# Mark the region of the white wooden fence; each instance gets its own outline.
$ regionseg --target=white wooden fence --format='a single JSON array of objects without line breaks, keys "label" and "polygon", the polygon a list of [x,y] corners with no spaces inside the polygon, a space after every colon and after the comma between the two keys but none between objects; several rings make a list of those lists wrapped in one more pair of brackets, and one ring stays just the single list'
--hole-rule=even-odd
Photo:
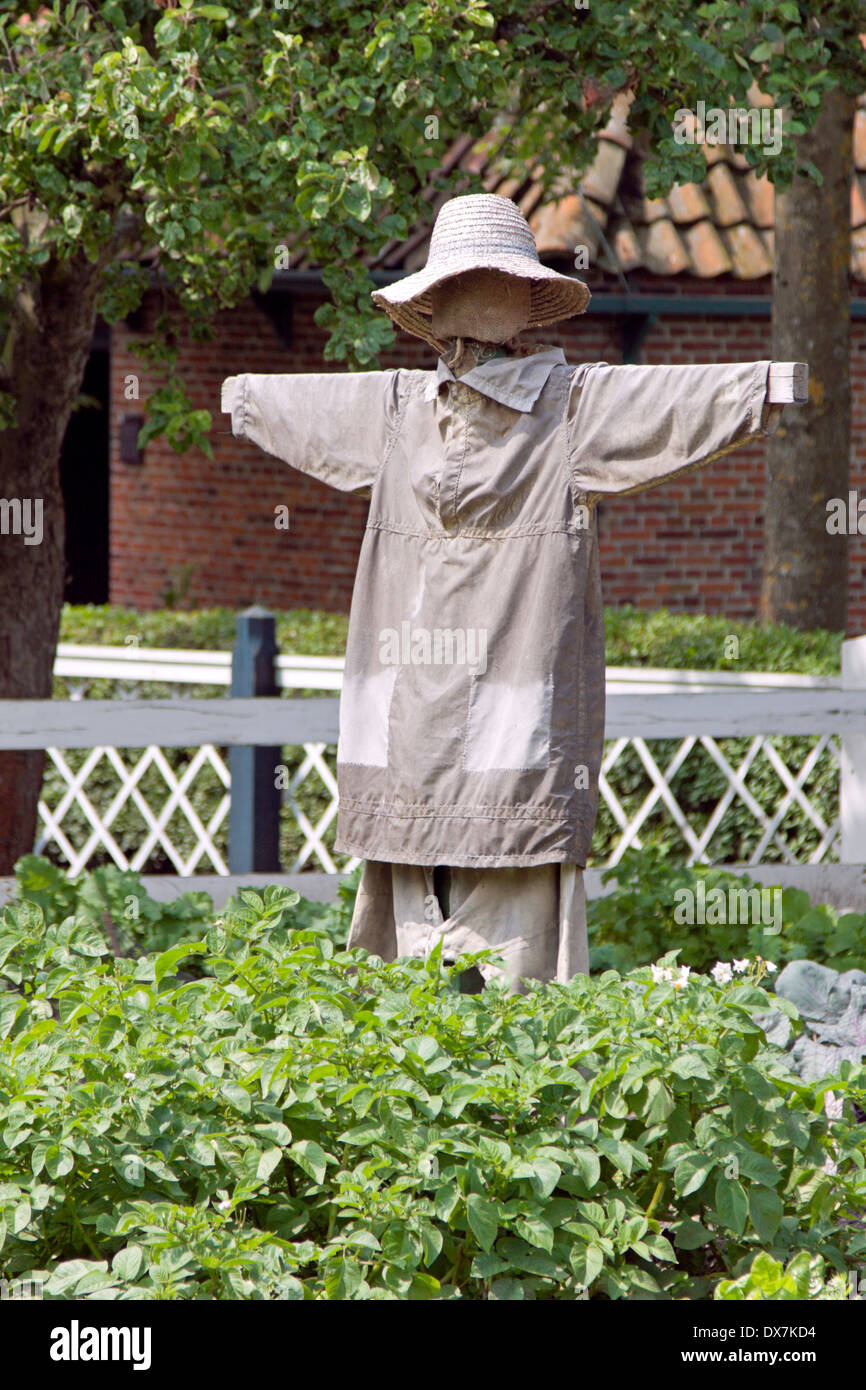
[{"label": "white wooden fence", "polygon": [[[75,875],[102,851],[122,868],[142,869],[155,847],[162,850],[176,868],[173,892],[187,879],[205,886],[202,870],[225,880],[229,870],[214,839],[228,814],[231,783],[220,745],[303,745],[304,757],[284,795],[305,838],[289,877],[314,864],[331,877],[339,871],[323,839],[337,812],[337,787],[325,750],[337,743],[338,698],[185,698],[177,692],[187,686],[226,687],[231,679],[231,653],[60,645],[54,674],[68,682],[68,700],[0,702],[0,748],[44,748],[63,781],[64,794],[53,807],[41,801],[39,851],[56,844]],[[796,675],[607,668],[606,751],[599,792],[621,832],[608,863],[616,863],[630,846],[641,847],[641,829],[663,806],[680,831],[689,862],[702,861],[727,808],[739,799],[761,828],[748,870],[764,880],[819,883],[825,900],[866,905],[863,865],[866,860],[866,636],[843,643],[842,679]],[[723,774],[726,790],[701,830],[692,827],[670,784],[694,748],[703,748]],[[282,690],[340,690],[343,659],[278,656],[276,681]],[[839,814],[827,823],[804,787],[825,752],[840,766]],[[638,810],[626,811],[616,788],[616,765],[628,747],[635,748],[651,785]],[[797,863],[780,829],[790,807],[797,806],[816,830],[807,864]],[[149,829],[129,860],[112,836],[112,826],[126,803],[136,806]],[[779,778],[779,798],[771,810],[760,805],[746,785],[750,766],[763,753]],[[197,815],[187,793],[205,766],[218,776],[224,793],[206,825]],[[103,759],[114,769],[119,787],[109,806],[97,809],[87,794],[87,780]],[[815,740],[800,768],[788,768],[771,741],[777,735],[803,735]],[[314,825],[305,815],[299,794],[314,777],[328,791],[328,807]],[[195,832],[195,849],[186,857],[174,846],[168,826],[173,815],[182,815]],[[139,788],[143,774],[151,767],[160,774],[168,793],[161,807],[151,807]],[[64,819],[76,807],[91,828],[83,841],[74,845],[64,831]],[[181,774],[172,769],[161,750],[179,747],[197,750]],[[120,698],[101,700],[86,698],[95,680],[117,681]],[[678,741],[674,756],[663,767],[648,745],[659,739]],[[748,750],[733,765],[719,740],[749,737]],[[174,692],[169,698],[141,699],[137,694],[144,683],[159,683]],[[67,749],[90,750],[82,765],[74,771],[64,754]],[[334,877],[324,889],[305,873],[308,894],[332,896]],[[784,862],[760,864],[772,844]],[[137,759],[120,755],[131,747],[144,750]]]}]

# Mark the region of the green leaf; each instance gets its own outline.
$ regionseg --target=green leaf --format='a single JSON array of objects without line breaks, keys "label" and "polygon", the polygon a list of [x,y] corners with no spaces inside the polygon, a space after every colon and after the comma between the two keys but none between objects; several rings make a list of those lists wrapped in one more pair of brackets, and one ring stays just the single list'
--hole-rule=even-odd
[{"label": "green leaf", "polygon": [[92,924],[85,922],[76,925],[68,940],[69,948],[78,954],[88,957],[98,957],[110,954],[111,949],[101,934]]},{"label": "green leaf", "polygon": [[751,1180],[764,1186],[773,1187],[777,1186],[782,1179],[782,1174],[769,1157],[752,1151],[737,1148],[732,1156],[736,1157],[740,1173]]},{"label": "green leaf", "polygon": [[297,1165],[317,1183],[323,1183],[327,1168],[327,1157],[323,1149],[313,1140],[301,1140],[290,1147],[287,1152]]},{"label": "green leaf", "polygon": [[53,1143],[48,1149],[45,1156],[45,1165],[50,1176],[55,1179],[62,1177],[71,1172],[74,1166],[74,1155],[66,1148]]},{"label": "green leaf", "polygon": [[243,1114],[249,1114],[251,1110],[251,1097],[247,1090],[235,1082],[226,1080],[219,1088],[222,1095],[231,1106]]},{"label": "green leaf", "polygon": [[4,995],[0,994],[0,1038],[8,1037],[15,1025],[18,1018],[26,1009],[26,1004],[19,994],[15,993]]},{"label": "green leaf", "polygon": [[533,1171],[532,1184],[537,1196],[541,1198],[546,1198],[554,1191],[560,1179],[562,1171],[559,1165],[551,1159],[543,1157],[539,1157],[532,1160],[531,1165]]},{"label": "green leaf", "polygon": [[78,238],[81,232],[83,224],[83,212],[81,208],[74,204],[68,204],[63,208],[62,215],[63,226],[70,236]]},{"label": "green leaf", "polygon": [[765,1243],[771,1241],[781,1223],[783,1212],[781,1200],[773,1189],[761,1186],[755,1186],[750,1189],[748,1200],[750,1218],[760,1240]]},{"label": "green leaf", "polygon": [[125,1282],[130,1282],[134,1280],[142,1266],[144,1255],[142,1247],[137,1244],[132,1244],[119,1251],[112,1260],[112,1273],[119,1279]]},{"label": "green leaf", "polygon": [[262,1180],[267,1180],[271,1175],[280,1163],[282,1159],[282,1150],[276,1147],[272,1147],[262,1153],[257,1166],[257,1177]]},{"label": "green leaf", "polygon": [[203,1166],[208,1167],[215,1166],[216,1156],[214,1144],[209,1140],[199,1135],[186,1141],[186,1147],[190,1157]]},{"label": "green leaf", "polygon": [[490,1251],[495,1240],[498,1230],[498,1217],[494,1204],[487,1199],[477,1194],[471,1194],[466,1198],[467,1219],[470,1229],[475,1236],[483,1250]]},{"label": "green leaf", "polygon": [[710,1080],[710,1073],[703,1058],[695,1052],[686,1051],[676,1057],[670,1065],[669,1071],[684,1079],[697,1078]]},{"label": "green leaf", "polygon": [[540,1216],[517,1217],[515,1227],[521,1236],[531,1244],[539,1247],[550,1253],[553,1247],[554,1232],[549,1222]]},{"label": "green leaf", "polygon": [[490,1301],[524,1301],[527,1297],[528,1281],[523,1281],[510,1277],[494,1279],[490,1286],[489,1297]]},{"label": "green leaf", "polygon": [[651,1125],[662,1123],[668,1118],[675,1108],[675,1102],[669,1089],[660,1078],[654,1077],[647,1083],[647,1107],[644,1113],[647,1123]]},{"label": "green leaf", "polygon": [[182,943],[160,954],[154,963],[154,976],[157,986],[167,974],[174,973],[174,969],[187,955],[205,952],[207,948],[204,942]]},{"label": "green leaf", "polygon": [[716,1165],[716,1160],[702,1154],[689,1154],[677,1164],[674,1174],[674,1182],[677,1191],[683,1198],[700,1189],[709,1174]]},{"label": "green leaf", "polygon": [[741,1236],[745,1231],[748,1212],[748,1202],[745,1190],[739,1181],[726,1178],[721,1171],[717,1177],[715,1187],[715,1207],[720,1223]]},{"label": "green leaf", "polygon": [[659,1233],[653,1232],[648,1232],[642,1238],[641,1242],[653,1258],[663,1261],[676,1263],[677,1256],[669,1240]]},{"label": "green leaf", "polygon": [[347,185],[342,195],[342,203],[348,213],[362,221],[366,221],[370,215],[372,205],[369,190],[363,186],[355,183]]},{"label": "green leaf", "polygon": [[723,54],[707,41],[695,35],[683,34],[683,41],[688,48],[692,50],[711,71],[721,74],[725,70],[726,60]]},{"label": "green leaf", "polygon": [[19,1234],[26,1229],[30,1222],[32,1213],[31,1202],[25,1198],[14,1209],[12,1214],[11,1229],[14,1235]]},{"label": "green leaf", "polygon": [[449,1222],[452,1215],[460,1199],[460,1190],[456,1182],[440,1185],[433,1197],[433,1206],[436,1217],[445,1223]]},{"label": "green leaf", "polygon": [[97,1262],[90,1260],[74,1259],[59,1264],[51,1273],[45,1287],[45,1292],[51,1296],[57,1297],[72,1290],[87,1274],[94,1272],[107,1272],[107,1262]]},{"label": "green leaf", "polygon": [[169,13],[159,20],[154,29],[154,36],[161,47],[169,48],[173,47],[181,36],[182,32],[181,26],[174,14]]},{"label": "green leaf", "polygon": [[700,1222],[689,1219],[685,1219],[669,1229],[669,1234],[673,1236],[677,1248],[686,1250],[699,1248],[713,1239],[713,1232],[704,1227]]},{"label": "green leaf", "polygon": [[591,1242],[582,1248],[578,1247],[574,1248],[568,1258],[577,1281],[588,1288],[601,1272],[604,1266],[604,1251],[596,1242]]}]

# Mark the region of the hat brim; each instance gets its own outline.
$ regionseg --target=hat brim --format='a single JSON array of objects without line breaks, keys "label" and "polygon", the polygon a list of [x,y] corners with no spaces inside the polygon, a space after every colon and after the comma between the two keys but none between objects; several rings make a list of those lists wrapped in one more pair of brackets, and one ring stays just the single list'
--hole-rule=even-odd
[{"label": "hat brim", "polygon": [[475,270],[490,269],[530,281],[532,285],[530,315],[527,327],[542,327],[585,312],[591,298],[589,288],[576,278],[564,275],[521,254],[486,257],[481,265],[477,255],[451,259],[447,267],[425,268],[372,293],[372,299],[401,327],[441,350],[445,344],[432,333],[432,305],[430,293],[434,287],[456,276]]}]

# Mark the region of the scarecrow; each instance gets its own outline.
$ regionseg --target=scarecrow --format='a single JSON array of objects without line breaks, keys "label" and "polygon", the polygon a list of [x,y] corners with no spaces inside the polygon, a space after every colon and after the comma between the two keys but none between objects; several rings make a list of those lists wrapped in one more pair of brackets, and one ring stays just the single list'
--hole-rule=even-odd
[{"label": "scarecrow", "polygon": [[763,362],[676,366],[568,364],[560,348],[520,344],[518,334],[585,312],[590,296],[585,284],[542,265],[530,228],[514,202],[496,195],[465,195],[447,200],[436,218],[426,268],[374,293],[373,300],[402,328],[431,344],[440,355],[436,370],[234,376],[223,384],[222,409],[231,414],[233,433],[331,486],[369,495],[370,505],[352,602],[340,712],[337,850],[365,861],[348,941],[389,961],[404,955],[426,956],[440,942],[443,961],[492,947],[499,963],[482,964],[480,983],[502,973],[514,991],[528,978],[564,981],[589,969],[583,876],[596,816],[604,733],[605,652],[595,508],[603,497],[640,492],[704,465],[778,425],[782,400],[804,399],[805,366]]}]

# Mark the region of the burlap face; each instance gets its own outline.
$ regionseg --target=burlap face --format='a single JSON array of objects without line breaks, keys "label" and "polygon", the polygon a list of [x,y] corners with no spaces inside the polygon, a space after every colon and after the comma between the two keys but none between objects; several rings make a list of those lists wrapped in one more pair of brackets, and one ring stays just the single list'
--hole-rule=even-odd
[{"label": "burlap face", "polygon": [[481,342],[504,343],[528,326],[531,314],[531,281],[495,270],[477,269],[448,279],[431,289],[432,330],[437,339],[470,338]]}]

